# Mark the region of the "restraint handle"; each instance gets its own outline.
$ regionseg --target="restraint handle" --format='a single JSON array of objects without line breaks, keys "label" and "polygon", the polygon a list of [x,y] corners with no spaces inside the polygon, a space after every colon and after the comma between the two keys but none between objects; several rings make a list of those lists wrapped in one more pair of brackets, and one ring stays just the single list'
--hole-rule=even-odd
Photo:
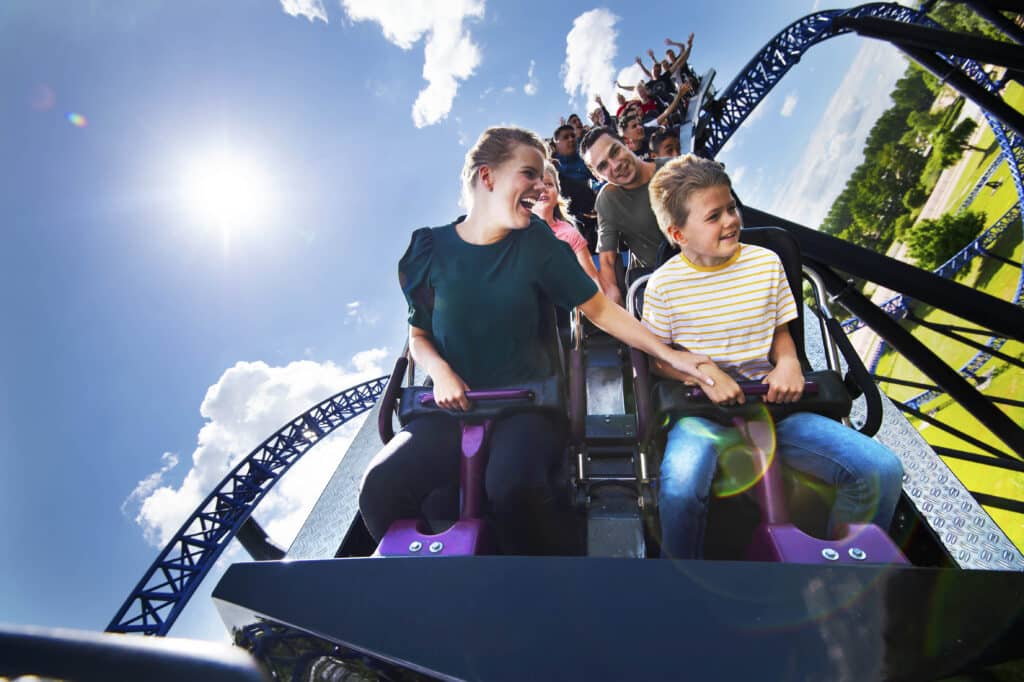
[{"label": "restraint handle", "polygon": [[[491,400],[526,400],[533,401],[535,397],[534,391],[527,389],[497,389],[495,390],[473,390],[465,392],[467,399],[484,401]],[[426,393],[419,396],[419,403],[424,406],[434,403],[434,393]]]},{"label": "restraint handle", "polygon": [[[744,394],[754,396],[767,394],[770,389],[770,385],[758,382],[739,382],[739,386]],[[690,399],[697,399],[707,397],[701,386],[694,386],[687,391],[686,396]],[[803,395],[816,394],[819,388],[817,382],[813,381],[805,381]]]}]

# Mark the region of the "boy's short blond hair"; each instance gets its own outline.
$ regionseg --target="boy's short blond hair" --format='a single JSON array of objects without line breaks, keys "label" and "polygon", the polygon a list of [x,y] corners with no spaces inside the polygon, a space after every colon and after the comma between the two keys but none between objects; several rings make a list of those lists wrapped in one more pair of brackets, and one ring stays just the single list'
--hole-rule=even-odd
[{"label": "boy's short blond hair", "polygon": [[667,229],[672,225],[682,226],[687,222],[689,211],[688,203],[691,195],[696,191],[723,185],[731,187],[731,181],[722,164],[692,154],[688,154],[672,160],[658,170],[649,184],[650,205],[665,238],[672,242]]}]

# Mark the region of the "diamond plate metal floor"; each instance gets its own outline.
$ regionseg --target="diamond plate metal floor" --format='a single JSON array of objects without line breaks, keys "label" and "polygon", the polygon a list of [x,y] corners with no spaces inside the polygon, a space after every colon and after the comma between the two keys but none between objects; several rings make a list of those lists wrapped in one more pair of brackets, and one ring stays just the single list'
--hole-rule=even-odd
[{"label": "diamond plate metal floor", "polygon": [[[903,489],[918,510],[931,526],[959,567],[966,569],[1009,570],[1024,571],[1024,557],[995,522],[901,412],[883,393],[883,423],[875,438],[895,452],[901,459],[904,469]],[[805,330],[807,355],[813,367],[821,369],[826,367],[824,351],[817,320],[810,310],[805,309]],[[862,398],[855,401],[851,418],[855,424],[863,423],[865,406]]]}]

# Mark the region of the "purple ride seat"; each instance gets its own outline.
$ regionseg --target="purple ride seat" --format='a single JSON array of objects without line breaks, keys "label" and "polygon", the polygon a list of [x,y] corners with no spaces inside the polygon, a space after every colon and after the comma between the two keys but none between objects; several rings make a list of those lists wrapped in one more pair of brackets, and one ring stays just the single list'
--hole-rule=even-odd
[{"label": "purple ride seat", "polygon": [[[746,553],[747,559],[791,563],[827,564],[836,562],[857,563],[861,562],[907,564],[907,559],[884,530],[872,524],[850,525],[844,537],[830,540],[813,537],[790,523],[783,487],[781,465],[773,459],[769,466],[758,467],[765,473],[753,488],[762,517]],[[651,389],[646,356],[631,348],[631,356],[634,366],[634,384],[637,401],[639,430],[643,439],[649,441],[663,419],[651,419],[651,414],[662,416],[700,416],[725,423],[735,420],[739,409],[715,405],[706,399],[699,387],[684,386],[678,382],[660,381]],[[815,412],[836,419],[846,416],[852,403],[847,384],[837,372],[830,370],[812,371],[804,351],[802,309],[797,320],[788,323],[806,379],[804,398],[793,404],[765,404],[776,420],[798,410]],[[740,239],[745,243],[754,243],[773,250],[780,256],[791,288],[798,302],[802,298],[800,252],[793,237],[779,228],[743,228]],[[740,383],[746,396],[763,396],[767,387],[759,382]],[[641,310],[642,288],[637,286],[629,300],[630,308],[638,317]],[[672,254],[664,248],[658,257],[663,264]],[[852,368],[861,360],[844,353]]]},{"label": "purple ride seat", "polygon": [[[542,382],[530,382],[523,387],[466,392],[467,397],[476,404],[467,412],[448,411],[435,406],[431,389],[427,387],[412,387],[402,390],[400,420],[404,424],[417,416],[441,410],[460,418],[461,436],[460,477],[460,519],[441,533],[432,533],[424,520],[406,519],[395,521],[380,542],[374,556],[459,556],[492,554],[496,548],[493,532],[483,516],[484,474],[486,466],[487,440],[493,420],[501,415],[528,409],[557,411],[561,406],[561,386],[556,376]],[[400,360],[391,378],[400,380],[405,367]],[[390,437],[390,423],[386,428],[379,422],[382,437],[387,441]],[[396,391],[391,393],[390,401],[396,397]],[[390,409],[386,416],[390,419]]]}]

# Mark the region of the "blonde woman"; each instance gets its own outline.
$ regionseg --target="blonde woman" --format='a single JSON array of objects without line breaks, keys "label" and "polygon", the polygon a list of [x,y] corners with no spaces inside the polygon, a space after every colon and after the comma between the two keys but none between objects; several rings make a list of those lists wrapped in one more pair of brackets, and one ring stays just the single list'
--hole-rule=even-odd
[{"label": "blonde woman", "polygon": [[[701,382],[714,385],[699,369],[709,358],[665,346],[626,311],[606,298],[532,209],[543,191],[545,145],[534,133],[516,128],[487,129],[466,156],[462,177],[467,217],[443,226],[416,230],[399,265],[400,283],[409,305],[409,350],[418,366],[432,377],[435,403],[453,412],[469,409],[466,391],[546,378],[554,373],[539,332],[542,313],[540,294],[561,308],[579,307],[597,326]],[[569,527],[565,510],[557,504],[552,481],[565,453],[565,426],[538,413],[519,413],[495,421],[491,435],[484,484],[502,551],[509,554],[550,554],[564,551]],[[412,420],[377,454],[364,476],[359,501],[361,514],[371,535],[379,541],[394,520],[418,518],[426,495],[459,481],[460,423],[452,414],[440,412]]]}]

